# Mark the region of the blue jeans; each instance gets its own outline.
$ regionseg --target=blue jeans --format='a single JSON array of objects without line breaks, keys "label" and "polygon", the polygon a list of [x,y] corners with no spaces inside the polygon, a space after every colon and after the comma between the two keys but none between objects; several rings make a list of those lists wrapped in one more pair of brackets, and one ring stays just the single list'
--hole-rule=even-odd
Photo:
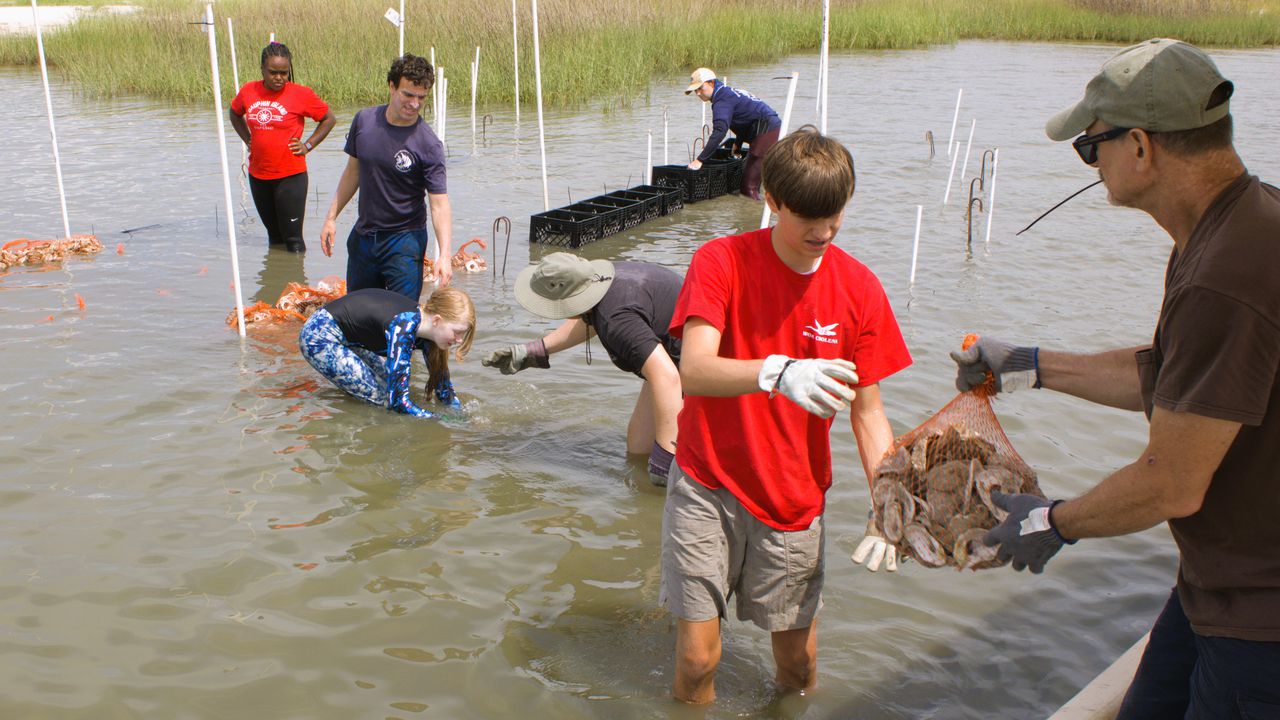
[{"label": "blue jeans", "polygon": [[380,288],[399,293],[415,301],[419,301],[423,286],[424,261],[428,239],[427,229],[390,232],[377,230],[359,235],[353,228],[347,240],[347,276],[348,292],[368,288]]},{"label": "blue jeans", "polygon": [[1280,718],[1280,642],[1249,641],[1223,637],[1202,636],[1195,633],[1184,613],[1176,589],[1156,622],[1133,681],[1123,701],[1115,720],[1271,720]]}]

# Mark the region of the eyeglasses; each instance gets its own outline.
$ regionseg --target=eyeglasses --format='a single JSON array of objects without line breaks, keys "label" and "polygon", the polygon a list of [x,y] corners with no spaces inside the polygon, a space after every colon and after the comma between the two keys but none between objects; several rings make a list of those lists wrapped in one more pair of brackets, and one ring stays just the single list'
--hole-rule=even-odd
[{"label": "eyeglasses", "polygon": [[1114,128],[1094,135],[1082,135],[1073,141],[1073,146],[1082,160],[1086,165],[1095,166],[1098,160],[1098,151],[1097,144],[1118,138],[1129,132],[1131,128]]}]

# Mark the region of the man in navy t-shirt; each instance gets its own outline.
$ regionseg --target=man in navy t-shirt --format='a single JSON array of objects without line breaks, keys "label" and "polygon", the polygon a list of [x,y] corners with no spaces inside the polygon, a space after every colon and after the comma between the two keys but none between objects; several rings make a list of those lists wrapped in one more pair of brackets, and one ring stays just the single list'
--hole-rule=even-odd
[{"label": "man in navy t-shirt", "polygon": [[766,152],[779,138],[781,123],[779,116],[771,107],[750,93],[725,85],[709,68],[699,68],[691,74],[691,83],[685,91],[686,95],[695,93],[699,99],[712,104],[713,122],[711,134],[706,141],[703,151],[688,167],[696,171],[709,159],[724,141],[727,131],[732,130],[737,144],[749,143],[750,149],[744,170],[740,193],[758,201],[761,180],[760,163]]},{"label": "man in navy t-shirt", "polygon": [[447,193],[443,144],[418,113],[434,82],[434,70],[424,58],[407,53],[394,61],[388,74],[389,104],[362,109],[354,116],[344,150],[350,156],[340,180],[321,232],[322,251],[331,256],[336,232],[336,218],[359,189],[359,216],[347,239],[347,280],[349,292],[369,287],[384,288],[418,301],[423,285],[423,268],[428,239],[426,228],[428,200],[441,261],[433,266],[434,281],[443,287],[451,280],[451,210]]}]

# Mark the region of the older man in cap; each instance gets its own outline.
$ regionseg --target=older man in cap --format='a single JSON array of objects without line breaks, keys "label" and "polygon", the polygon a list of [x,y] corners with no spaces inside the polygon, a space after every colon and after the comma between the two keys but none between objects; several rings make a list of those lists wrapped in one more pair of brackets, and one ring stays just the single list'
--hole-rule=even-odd
[{"label": "older man in cap", "polygon": [[1051,501],[1019,493],[994,498],[1010,515],[985,538],[1016,568],[1038,572],[1063,545],[1084,538],[1126,535],[1167,521],[1181,554],[1176,587],[1153,628],[1147,648],[1118,717],[1125,719],[1280,718],[1280,420],[1280,190],[1249,174],[1233,146],[1229,101],[1233,88],[1205,53],[1179,40],[1157,39],[1129,47],[1110,59],[1089,83],[1083,100],[1049,120],[1046,132],[1055,141],[1071,140],[1082,161],[1097,169],[1113,204],[1143,210],[1170,234],[1174,247],[1168,264],[1163,302],[1151,344],[1101,352],[1064,352],[1007,344],[986,336],[968,351],[952,353],[959,366],[957,385],[966,390],[993,373],[998,389],[1048,388],[1114,407],[1145,412],[1150,420],[1149,442],[1141,455],[1078,498]]},{"label": "older man in cap", "polygon": [[549,368],[549,355],[588,342],[594,332],[616,368],[637,375],[644,381],[628,426],[627,447],[630,454],[649,453],[649,473],[654,484],[664,485],[674,455],[676,440],[676,418],[683,404],[679,373],[680,341],[667,331],[683,279],[668,268],[645,263],[590,260],[568,253],[552,253],[519,273],[515,286],[515,298],[526,309],[538,316],[566,321],[542,338],[492,351],[481,363],[505,374],[512,374],[531,367]]},{"label": "older man in cap", "polygon": [[722,81],[709,68],[699,68],[691,74],[691,82],[684,94],[695,94],[701,100],[712,104],[712,129],[701,153],[688,167],[695,170],[699,169],[706,160],[710,159],[723,142],[728,131],[733,130],[736,144],[748,143],[750,148],[744,169],[740,190],[742,195],[759,201],[761,179],[760,163],[765,154],[778,140],[781,126],[780,118],[772,108],[751,93],[730,87]]}]

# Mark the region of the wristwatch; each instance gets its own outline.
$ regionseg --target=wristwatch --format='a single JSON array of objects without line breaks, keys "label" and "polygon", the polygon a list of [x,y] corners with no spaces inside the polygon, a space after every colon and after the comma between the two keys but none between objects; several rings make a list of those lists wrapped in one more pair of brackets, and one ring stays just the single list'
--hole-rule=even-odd
[{"label": "wristwatch", "polygon": [[312,151],[313,147],[309,140],[308,142],[304,142],[304,146],[308,152]]}]

